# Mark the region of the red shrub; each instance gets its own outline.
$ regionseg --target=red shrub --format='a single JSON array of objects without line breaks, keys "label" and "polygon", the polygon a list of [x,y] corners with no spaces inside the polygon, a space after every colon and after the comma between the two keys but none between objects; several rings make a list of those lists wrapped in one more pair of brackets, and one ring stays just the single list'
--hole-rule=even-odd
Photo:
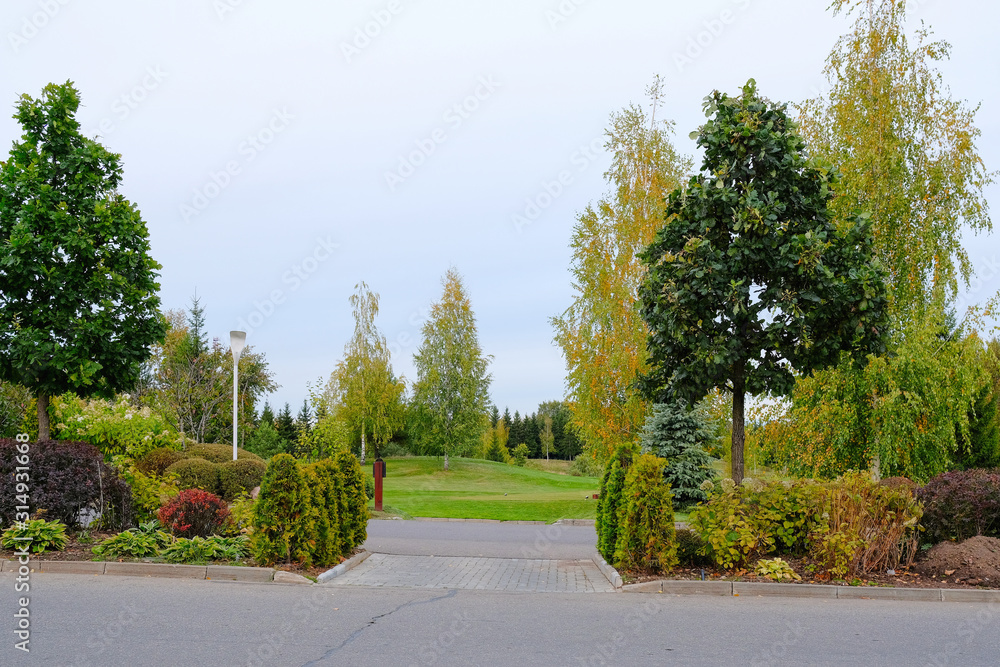
[{"label": "red shrub", "polygon": [[917,497],[924,505],[924,513],[921,522],[926,531],[925,540],[934,543],[952,539],[960,541],[979,535],[1000,538],[1000,472],[980,469],[971,469],[944,473],[933,478],[917,492]]},{"label": "red shrub", "polygon": [[214,494],[198,489],[186,489],[158,511],[159,522],[178,537],[190,538],[195,536],[206,537],[218,533],[228,520],[230,512],[226,503]]}]

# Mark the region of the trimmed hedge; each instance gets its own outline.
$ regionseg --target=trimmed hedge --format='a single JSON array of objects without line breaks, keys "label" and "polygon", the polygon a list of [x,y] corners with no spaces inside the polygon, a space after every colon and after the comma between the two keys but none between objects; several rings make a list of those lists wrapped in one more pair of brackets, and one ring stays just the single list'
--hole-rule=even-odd
[{"label": "trimmed hedge", "polygon": [[247,492],[260,485],[268,466],[262,461],[242,458],[235,461],[230,460],[219,465],[218,471],[219,481],[219,489],[223,498],[227,500],[234,500],[240,493]]},{"label": "trimmed hedge", "polygon": [[219,484],[219,465],[202,458],[185,458],[167,467],[164,473],[177,475],[178,484],[181,489],[190,489],[195,488],[214,493],[218,492]]},{"label": "trimmed hedge", "polygon": [[325,459],[310,465],[301,465],[289,454],[277,454],[268,464],[254,509],[251,551],[257,564],[268,566],[280,561],[296,561],[306,566],[326,566],[335,564],[365,541],[368,514],[364,475],[356,457],[348,451],[340,451],[333,460]]},{"label": "trimmed hedge", "polygon": [[0,439],[0,519],[5,527],[16,521],[17,506],[23,504],[17,495],[26,495],[17,486],[24,481],[16,479],[17,467],[27,466],[30,493],[26,497],[33,517],[43,510],[45,519],[60,521],[70,527],[80,526],[82,512],[85,516],[88,511],[101,514],[101,526],[121,530],[132,525],[134,518],[130,486],[106,463],[100,451],[88,443],[73,441],[43,441],[31,443],[19,443],[13,439]]},{"label": "trimmed hedge", "polygon": [[[233,460],[232,451],[232,445],[209,443],[199,443],[190,445],[184,452],[188,458],[201,458],[214,463],[220,464],[228,462]],[[251,452],[237,447],[237,452],[238,460],[254,460],[263,463],[264,459]]]},{"label": "trimmed hedge", "polygon": [[165,447],[161,447],[152,450],[137,460],[135,466],[140,472],[146,475],[154,475],[158,477],[162,477],[167,468],[173,464],[188,457],[185,453],[172,448]]}]

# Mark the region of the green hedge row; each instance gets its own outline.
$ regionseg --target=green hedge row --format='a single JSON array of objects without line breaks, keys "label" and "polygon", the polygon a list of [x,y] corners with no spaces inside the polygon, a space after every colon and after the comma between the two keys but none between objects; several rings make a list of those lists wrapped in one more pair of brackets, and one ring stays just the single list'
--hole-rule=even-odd
[{"label": "green hedge row", "polygon": [[365,478],[357,458],[349,451],[339,451],[334,458],[306,465],[300,464],[289,454],[279,454],[271,458],[261,484],[260,494],[254,507],[251,553],[258,564],[268,566],[281,561],[288,563],[295,561],[307,567],[334,565],[366,540],[368,515]]},{"label": "green hedge row", "polygon": [[199,489],[213,493],[227,500],[232,500],[260,485],[267,465],[259,456],[238,448],[238,460],[232,461],[232,446],[220,444],[195,444],[182,451],[168,448],[158,448],[149,452],[137,461],[136,466],[141,473],[159,476],[170,474],[176,475],[180,489]]}]

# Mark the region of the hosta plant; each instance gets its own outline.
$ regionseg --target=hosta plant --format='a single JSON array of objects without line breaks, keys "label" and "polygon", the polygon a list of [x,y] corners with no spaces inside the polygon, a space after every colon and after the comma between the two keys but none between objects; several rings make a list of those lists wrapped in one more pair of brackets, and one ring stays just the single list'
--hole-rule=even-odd
[{"label": "hosta plant", "polygon": [[198,563],[216,560],[236,561],[245,557],[248,551],[248,538],[241,536],[229,538],[215,536],[207,538],[196,537],[190,538],[180,538],[162,551],[161,555],[165,561],[172,563]]},{"label": "hosta plant", "polygon": [[66,526],[62,522],[55,520],[34,519],[23,523],[15,524],[2,533],[0,541],[4,549],[15,550],[20,550],[27,544],[30,552],[36,554],[51,550],[60,551],[65,549],[67,543]]},{"label": "hosta plant", "polygon": [[772,559],[762,559],[758,560],[755,568],[755,573],[760,576],[777,581],[788,580],[801,580],[801,578],[791,567],[787,562],[780,558],[774,558]]},{"label": "hosta plant", "polygon": [[96,557],[117,559],[150,557],[158,555],[161,549],[171,543],[173,539],[170,535],[158,529],[158,523],[154,520],[141,525],[135,529],[125,531],[103,541],[92,549]]}]

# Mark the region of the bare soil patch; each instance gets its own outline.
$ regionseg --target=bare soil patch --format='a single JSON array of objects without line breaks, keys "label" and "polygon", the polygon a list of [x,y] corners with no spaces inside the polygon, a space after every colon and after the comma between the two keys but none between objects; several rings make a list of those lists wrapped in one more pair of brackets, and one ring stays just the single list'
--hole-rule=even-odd
[{"label": "bare soil patch", "polygon": [[990,537],[976,536],[960,543],[946,542],[940,543],[931,548],[920,561],[916,563],[913,569],[924,576],[950,579],[956,582],[991,587],[1000,587],[1000,539]]}]

